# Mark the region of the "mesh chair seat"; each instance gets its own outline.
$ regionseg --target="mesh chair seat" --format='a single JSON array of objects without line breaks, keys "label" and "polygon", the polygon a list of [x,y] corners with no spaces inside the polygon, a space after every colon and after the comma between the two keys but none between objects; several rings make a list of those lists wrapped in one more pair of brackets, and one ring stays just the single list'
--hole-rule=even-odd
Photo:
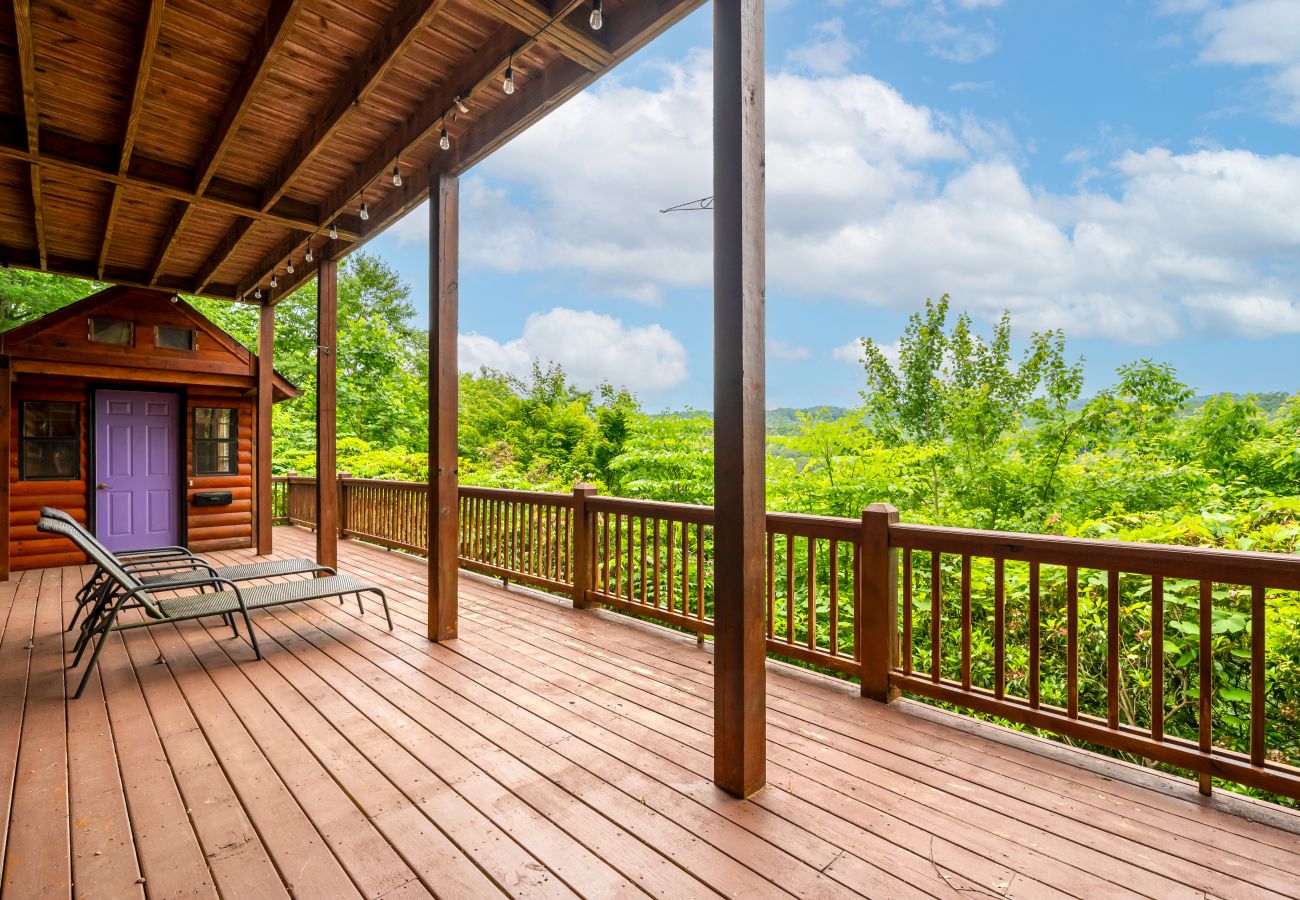
[{"label": "mesh chair seat", "polygon": [[[240,589],[245,604],[249,611],[297,602],[334,597],[370,590],[374,587],[348,575],[334,575],[320,578],[257,586]],[[240,611],[239,599],[233,590],[203,593],[154,601],[167,619],[177,620],[221,615]]]},{"label": "mesh chair seat", "polygon": [[[318,571],[323,568],[313,560],[305,558],[252,563],[214,569],[217,576],[230,581],[240,582],[258,579],[308,573]],[[140,575],[140,581],[152,590],[166,591],[169,583],[183,585],[193,582],[196,577],[194,571],[180,571],[157,575]]]}]

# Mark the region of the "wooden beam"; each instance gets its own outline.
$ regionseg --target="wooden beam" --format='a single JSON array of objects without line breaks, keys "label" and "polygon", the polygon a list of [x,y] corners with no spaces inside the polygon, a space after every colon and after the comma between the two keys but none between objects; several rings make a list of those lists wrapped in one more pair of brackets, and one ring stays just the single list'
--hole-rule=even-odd
[{"label": "wooden beam", "polygon": [[458,452],[458,370],[457,366],[458,294],[459,187],[456,176],[441,175],[430,207],[429,418],[428,586],[428,639],[435,641],[453,640],[457,635],[458,592],[459,510],[457,470]]},{"label": "wooden beam", "polygon": [[253,43],[240,75],[227,96],[227,100],[217,124],[209,138],[195,171],[194,187],[197,194],[203,194],[214,176],[240,127],[258,90],[306,4],[304,0],[274,0]]},{"label": "wooden beam", "polygon": [[0,581],[8,581],[10,574],[10,485],[16,474],[11,462],[13,432],[15,427],[12,406],[12,375],[8,356],[0,356],[0,458],[3,462],[3,476],[0,480]]},{"label": "wooden beam", "polygon": [[339,516],[337,478],[336,418],[337,412],[337,262],[333,259],[322,258],[318,277],[317,354],[317,398],[316,418],[317,458],[315,487],[317,504],[317,562],[337,569],[337,548]]},{"label": "wooden beam", "polygon": [[371,43],[362,62],[353,68],[351,77],[343,83],[313,120],[311,125],[296,141],[292,152],[279,166],[262,191],[261,207],[268,210],[281,197],[301,171],[314,159],[324,145],[335,133],[350,111],[362,105],[418,35],[445,7],[447,0],[402,0],[390,16],[379,34]]},{"label": "wooden beam", "polygon": [[275,314],[274,307],[268,303],[261,307],[259,313],[259,333],[257,349],[257,408],[255,458],[256,494],[255,513],[257,517],[255,524],[257,555],[269,555],[273,550],[272,445],[272,420],[274,373],[274,330]]},{"label": "wooden beam", "polygon": [[[131,98],[123,131],[123,137],[117,170],[119,175],[124,175],[128,172],[136,134],[138,128],[166,0],[150,0],[149,8],[139,41],[140,53],[137,62]],[[113,184],[97,266],[97,276],[102,279],[122,196],[123,189],[120,184]]]},{"label": "wooden beam", "polygon": [[564,3],[557,14],[529,0],[471,0],[473,5],[500,21],[527,35],[539,34],[541,40],[574,62],[593,72],[602,72],[612,65],[614,57],[601,40],[598,34],[583,25],[576,26],[566,21],[566,16],[580,3]]},{"label": "wooden beam", "polygon": [[[36,71],[34,41],[32,29],[30,0],[14,0],[14,15],[17,53],[23,101],[25,134],[28,153],[35,153],[39,147],[39,109],[36,82]],[[31,196],[33,201],[33,227],[42,271],[47,267],[48,249],[44,219],[44,207],[40,168],[33,162],[29,167]]]},{"label": "wooden beam", "polygon": [[764,95],[763,0],[714,0],[714,205],[715,627],[714,756],[716,785],[737,797],[747,797],[763,787],[766,779],[765,700],[765,535],[764,242]]},{"label": "wooden beam", "polygon": [[194,280],[195,292],[201,292],[212,280],[215,275],[237,250],[239,244],[253,228],[254,220],[250,218],[240,218],[235,225],[220,241],[201,266]]}]

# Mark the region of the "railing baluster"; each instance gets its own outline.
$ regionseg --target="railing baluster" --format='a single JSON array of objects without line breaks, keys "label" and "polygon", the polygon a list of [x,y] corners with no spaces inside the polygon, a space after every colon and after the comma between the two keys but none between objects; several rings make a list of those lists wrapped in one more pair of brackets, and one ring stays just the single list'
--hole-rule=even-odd
[{"label": "railing baluster", "polygon": [[1041,638],[1040,615],[1040,567],[1038,562],[1031,562],[1029,577],[1029,671],[1028,698],[1031,709],[1037,710],[1040,705],[1041,662],[1040,655]]},{"label": "railing baluster", "polygon": [[654,561],[653,576],[654,606],[659,609],[662,605],[661,586],[661,533],[662,520],[655,518],[653,522],[653,557]]},{"label": "railing baluster", "polygon": [[1115,729],[1119,728],[1120,658],[1120,573],[1113,569],[1108,572],[1107,601],[1107,721],[1110,728]]},{"label": "railing baluster", "polygon": [[1151,713],[1151,737],[1157,741],[1164,741],[1164,647],[1165,625],[1163,576],[1152,576],[1151,595],[1151,668],[1152,672],[1150,705]]},{"label": "railing baluster", "polygon": [[994,667],[995,671],[994,684],[994,693],[999,700],[1005,696],[1006,667],[1005,638],[1005,562],[1001,557],[994,559]]},{"label": "railing baluster", "polygon": [[610,594],[610,575],[609,566],[610,562],[609,549],[609,529],[610,513],[605,512],[600,515],[601,523],[602,549],[601,555],[602,579],[602,593]]},{"label": "railing baluster", "polygon": [[668,518],[665,522],[666,528],[666,554],[667,610],[671,612],[675,611],[675,599],[674,595],[676,578],[674,554],[676,522]]},{"label": "railing baluster", "polygon": [[835,655],[839,654],[838,623],[839,591],[838,586],[838,541],[834,539],[829,539],[829,587],[830,599],[829,606],[830,654]]},{"label": "railing baluster", "polygon": [[905,548],[902,552],[903,612],[903,634],[901,652],[901,661],[904,674],[909,676],[912,674],[914,645],[913,636],[913,551],[909,548]]},{"label": "railing baluster", "polygon": [[1265,666],[1266,632],[1265,624],[1266,610],[1265,600],[1266,596],[1265,588],[1260,584],[1251,587],[1251,662],[1250,673],[1251,695],[1251,726],[1250,751],[1252,766],[1263,766],[1266,758],[1265,701]]},{"label": "railing baluster", "polygon": [[[705,594],[705,580],[706,570],[704,560],[704,523],[696,523],[695,529],[696,535],[696,580],[697,620],[703,622],[706,617]],[[698,635],[702,639],[702,632]]]},{"label": "railing baluster", "polygon": [[942,560],[940,551],[931,551],[931,604],[930,627],[931,651],[931,678],[936,683],[940,682],[942,665],[941,644],[941,613],[942,599],[941,568]]},{"label": "railing baluster", "polygon": [[689,539],[689,523],[681,522],[681,558],[682,564],[681,585],[682,615],[691,615],[690,598],[690,562]]},{"label": "railing baluster", "polygon": [[1078,676],[1078,572],[1076,566],[1068,566],[1067,571],[1067,671],[1067,715],[1072,719],[1078,718],[1078,697],[1079,693]]},{"label": "railing baluster", "polygon": [[766,535],[767,545],[766,551],[767,583],[766,633],[769,640],[774,639],[775,591],[775,534],[769,530]]},{"label": "railing baluster", "polygon": [[793,644],[795,639],[794,616],[795,571],[794,566],[794,539],[792,534],[786,533],[785,538],[786,598],[786,632],[785,639],[788,644]]},{"label": "railing baluster", "polygon": [[639,559],[640,565],[640,602],[644,604],[648,601],[647,588],[647,546],[646,542],[647,532],[647,517],[643,515],[639,517],[640,521]]},{"label": "railing baluster", "polygon": [[972,562],[970,554],[963,554],[961,561],[961,677],[963,689],[970,690],[972,677],[972,603],[971,598]]},{"label": "railing baluster", "polygon": [[[1213,583],[1202,580],[1200,584],[1199,625],[1199,672],[1198,689],[1199,699],[1198,746],[1202,753],[1211,753],[1213,732],[1212,705],[1214,688],[1213,679]],[[1208,796],[1212,789],[1211,775],[1202,771],[1199,776],[1199,791]]]},{"label": "railing baluster", "polygon": [[816,602],[817,594],[816,539],[810,536],[806,538],[807,596],[807,613],[805,642],[809,650],[815,649],[816,643]]}]

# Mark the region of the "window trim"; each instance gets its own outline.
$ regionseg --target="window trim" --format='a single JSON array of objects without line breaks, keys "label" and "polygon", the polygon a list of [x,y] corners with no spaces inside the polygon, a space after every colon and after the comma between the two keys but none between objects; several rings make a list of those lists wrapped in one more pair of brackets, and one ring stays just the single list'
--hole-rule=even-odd
[{"label": "window trim", "polygon": [[[136,321],[107,316],[100,316],[92,315],[87,318],[87,341],[91,343],[100,344],[105,346],[134,348],[135,344],[136,332]],[[127,325],[129,332],[129,339],[125,343],[97,340],[95,336],[95,324],[96,319],[108,322],[113,322]]]},{"label": "window trim", "polygon": [[[238,475],[239,424],[239,408],[228,406],[194,406],[191,413],[191,468],[194,477],[213,477]],[[199,410],[226,410],[230,411],[231,436],[227,438],[200,437],[197,419]],[[201,443],[216,445],[224,443],[231,445],[230,465],[229,469],[218,471],[199,471],[199,447]]]},{"label": "window trim", "polygon": [[[81,404],[75,401],[57,401],[34,399],[23,399],[19,404],[18,439],[18,457],[19,481],[32,482],[73,482],[82,480],[81,466],[82,438]],[[28,472],[26,448],[27,442],[46,443],[73,443],[76,462],[76,472],[72,477],[30,475]],[[74,434],[70,437],[52,437],[30,436],[25,434],[26,412],[28,404],[39,404],[72,406],[74,415]]]},{"label": "window trim", "polygon": [[[195,353],[198,349],[198,334],[197,329],[174,325],[159,324],[154,326],[154,349],[166,352],[183,353]],[[190,346],[186,348],[163,346],[160,342],[160,336],[164,329],[168,329],[180,332],[187,332],[190,336]]]}]

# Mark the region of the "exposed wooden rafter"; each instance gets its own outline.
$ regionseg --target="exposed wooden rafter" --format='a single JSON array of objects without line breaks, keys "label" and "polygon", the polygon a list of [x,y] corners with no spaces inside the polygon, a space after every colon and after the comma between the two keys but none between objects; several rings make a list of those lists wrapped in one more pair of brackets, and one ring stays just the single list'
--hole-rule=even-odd
[{"label": "exposed wooden rafter", "polygon": [[570,24],[566,17],[583,2],[565,2],[556,10],[545,8],[529,0],[472,0],[473,4],[502,23],[510,25],[526,35],[540,34],[541,40],[571,60],[594,72],[604,71],[612,64],[614,56],[596,33],[585,27]]},{"label": "exposed wooden rafter", "polygon": [[[32,29],[30,0],[14,0],[14,15],[17,53],[23,97],[24,117],[27,150],[34,154],[39,146],[39,119],[36,83],[35,49]],[[44,205],[42,193],[40,166],[33,160],[29,166],[34,215],[34,228],[41,269],[46,269],[48,264],[48,250],[44,221]]]},{"label": "exposed wooden rafter", "polygon": [[[166,0],[150,0],[148,12],[140,39],[140,50],[130,104],[124,130],[117,172],[120,177],[127,174],[133,149],[162,20]],[[96,269],[98,279],[102,280],[118,212],[124,190],[120,182],[111,186],[111,197]]]},{"label": "exposed wooden rafter", "polygon": [[[328,101],[307,131],[300,135],[293,149],[260,192],[259,205],[262,210],[269,210],[280,200],[293,181],[316,156],[322,147],[336,132],[350,111],[363,104],[418,33],[442,10],[448,0],[402,0],[381,31],[372,42],[362,62]],[[252,230],[252,220],[242,218],[226,234],[200,269],[195,288],[201,291]]]},{"label": "exposed wooden rafter", "polygon": [[[196,197],[205,195],[245,117],[255,95],[287,39],[305,4],[305,0],[275,0],[255,38],[246,63],[230,93],[217,124],[195,169],[193,186]],[[178,211],[155,260],[152,278],[158,279],[196,206],[191,203]],[[258,211],[265,211],[258,202]]]}]

